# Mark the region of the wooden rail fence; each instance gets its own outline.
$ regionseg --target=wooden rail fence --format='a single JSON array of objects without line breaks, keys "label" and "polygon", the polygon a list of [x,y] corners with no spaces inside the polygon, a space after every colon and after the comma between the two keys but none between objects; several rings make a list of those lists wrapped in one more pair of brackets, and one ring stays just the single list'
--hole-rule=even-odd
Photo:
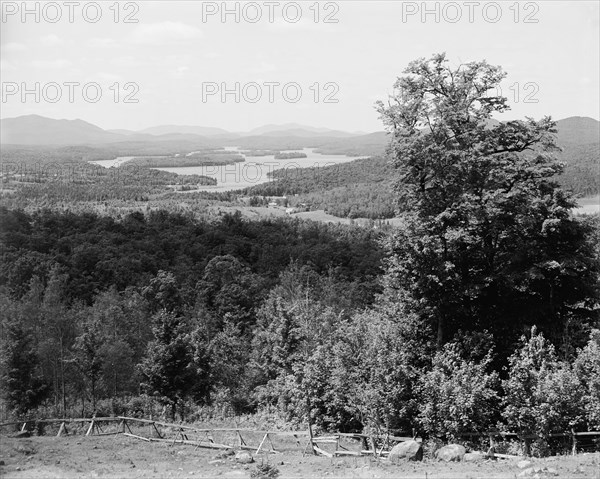
[{"label": "wooden rail fence", "polygon": [[[100,417],[69,419],[40,419],[0,424],[0,428],[12,426],[21,426],[21,431],[32,430],[46,424],[59,424],[57,438],[67,433],[76,425],[85,426],[85,436],[121,435],[149,442],[162,442],[191,445],[196,447],[216,449],[241,449],[254,451],[254,454],[265,453],[279,453],[272,441],[277,437],[292,438],[298,447],[303,449],[303,456],[307,453],[329,457],[340,456],[354,456],[371,455],[377,457],[389,454],[388,448],[396,442],[412,440],[412,437],[401,437],[390,435],[370,435],[355,433],[335,433],[324,436],[313,437],[311,431],[279,431],[238,428],[202,428],[181,424],[176,424],[147,419],[119,416],[117,417]],[[234,440],[227,443],[215,439],[216,434],[233,436]],[[257,445],[250,444],[249,435],[262,438]],[[360,442],[359,449],[351,448],[347,441]],[[382,444],[376,448],[377,440]],[[329,452],[326,447],[334,449]]]},{"label": "wooden rail fence", "polygon": [[[68,434],[70,429],[84,426],[86,436],[122,435],[148,442],[161,442],[190,445],[197,447],[226,450],[241,449],[252,451],[256,454],[265,453],[279,453],[273,442],[276,438],[293,438],[296,446],[303,449],[303,454],[310,453],[327,457],[371,455],[375,457],[386,456],[396,443],[414,439],[420,442],[420,438],[397,436],[382,432],[372,434],[348,433],[336,433],[313,437],[311,429],[300,431],[285,431],[257,430],[245,428],[200,428],[183,424],[176,424],[148,419],[119,416],[113,417],[42,419],[12,422],[0,424],[0,429],[12,426],[20,427],[20,431],[28,431],[48,425],[58,425],[57,437]],[[524,442],[526,454],[529,449],[530,441],[538,436],[498,431],[466,432],[459,436],[469,438],[488,436],[492,452],[495,447],[497,437],[514,437]],[[578,438],[599,437],[600,431],[576,432],[572,430],[564,433],[553,433],[548,436],[555,438],[562,437],[571,437],[573,455],[577,453]],[[217,435],[229,436],[230,442],[216,440]],[[261,438],[257,445],[250,440],[251,436]],[[359,449],[350,446],[359,443]],[[502,457],[502,453],[495,456]]]},{"label": "wooden rail fence", "polygon": [[[460,434],[461,437],[489,437],[490,449],[495,448],[495,437],[514,437],[524,442],[525,455],[529,456],[530,446],[531,439],[538,439],[539,436],[532,434],[522,434],[509,432],[495,431],[490,431],[486,432],[468,432]],[[594,431],[576,432],[572,430],[568,432],[558,433],[552,433],[547,436],[554,438],[566,437],[571,438],[572,448],[572,454],[576,456],[578,445],[578,438],[585,437],[596,437],[600,436],[600,431]]]}]

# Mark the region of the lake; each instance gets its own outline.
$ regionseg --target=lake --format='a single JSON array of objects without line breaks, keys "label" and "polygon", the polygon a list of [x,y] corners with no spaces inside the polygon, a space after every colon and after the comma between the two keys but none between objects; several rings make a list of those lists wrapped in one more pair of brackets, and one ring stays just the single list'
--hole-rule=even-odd
[{"label": "lake", "polygon": [[[324,155],[317,153],[311,148],[291,150],[306,153],[307,158],[285,159],[275,159],[273,155],[269,155],[257,157],[245,157],[247,161],[227,165],[183,167],[155,168],[155,169],[183,175],[203,175],[217,180],[217,186],[200,186],[197,191],[227,192],[273,181],[268,174],[278,169],[285,169],[288,175],[318,174],[318,170],[325,167],[350,162],[358,159],[358,157],[351,157],[344,155]],[[113,160],[104,160],[91,162],[104,167],[117,167],[136,157],[119,157]],[[226,147],[225,150],[238,153],[240,152],[238,147]],[[317,168],[316,172],[306,170],[306,168]]]},{"label": "lake", "polygon": [[600,195],[595,196],[582,198],[577,200],[579,207],[574,210],[574,214],[595,214],[600,215]]}]

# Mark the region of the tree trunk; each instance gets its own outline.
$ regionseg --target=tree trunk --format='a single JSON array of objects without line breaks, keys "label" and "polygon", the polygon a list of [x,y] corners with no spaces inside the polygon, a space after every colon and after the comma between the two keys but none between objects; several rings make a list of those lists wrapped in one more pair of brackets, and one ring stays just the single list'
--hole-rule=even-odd
[{"label": "tree trunk", "polygon": [[60,366],[61,372],[61,385],[62,401],[63,417],[66,417],[66,396],[65,373],[64,349],[63,339],[61,334],[60,343],[60,360],[61,368]]},{"label": "tree trunk", "polygon": [[436,347],[437,351],[441,351],[442,347],[443,347],[444,335],[445,320],[443,314],[438,315],[437,334],[437,342]]},{"label": "tree trunk", "polygon": [[95,381],[96,380],[92,379],[91,384],[92,406],[94,413],[96,412],[96,405],[95,386]]}]

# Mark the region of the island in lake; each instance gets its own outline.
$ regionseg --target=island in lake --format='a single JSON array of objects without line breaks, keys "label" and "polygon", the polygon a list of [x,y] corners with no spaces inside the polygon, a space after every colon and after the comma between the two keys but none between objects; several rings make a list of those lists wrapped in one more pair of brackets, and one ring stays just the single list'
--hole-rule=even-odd
[{"label": "island in lake", "polygon": [[245,161],[244,157],[237,153],[221,150],[219,151],[206,151],[194,152],[185,156],[170,156],[148,157],[136,157],[129,162],[131,164],[151,168],[195,167],[210,166],[216,166],[227,165]]},{"label": "island in lake", "polygon": [[302,152],[281,152],[279,153],[274,155],[274,159],[284,159],[282,160],[301,158],[307,158],[306,154]]}]

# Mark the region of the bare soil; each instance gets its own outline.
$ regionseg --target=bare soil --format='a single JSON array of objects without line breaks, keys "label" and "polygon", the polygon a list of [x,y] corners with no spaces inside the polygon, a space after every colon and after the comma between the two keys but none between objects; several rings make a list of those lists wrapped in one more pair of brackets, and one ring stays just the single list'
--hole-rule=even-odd
[{"label": "bare soil", "polygon": [[[276,465],[280,472],[280,478],[379,478],[440,479],[515,478],[523,471],[517,467],[517,459],[503,459],[473,463],[442,463],[427,459],[420,463],[406,463],[398,465],[368,457],[343,457],[303,456],[301,450],[272,454],[261,454],[255,457],[255,464],[245,465],[236,463],[234,456],[223,457],[220,451],[179,444],[147,442],[121,435],[109,436],[84,436],[75,435],[62,437],[38,436],[27,438],[0,437],[0,477],[8,479],[66,478],[249,478],[256,465],[265,462]],[[563,456],[532,460],[534,466],[554,468],[560,478],[589,478],[600,479],[600,453],[588,453],[575,456]],[[550,477],[545,474],[537,477]]]}]

